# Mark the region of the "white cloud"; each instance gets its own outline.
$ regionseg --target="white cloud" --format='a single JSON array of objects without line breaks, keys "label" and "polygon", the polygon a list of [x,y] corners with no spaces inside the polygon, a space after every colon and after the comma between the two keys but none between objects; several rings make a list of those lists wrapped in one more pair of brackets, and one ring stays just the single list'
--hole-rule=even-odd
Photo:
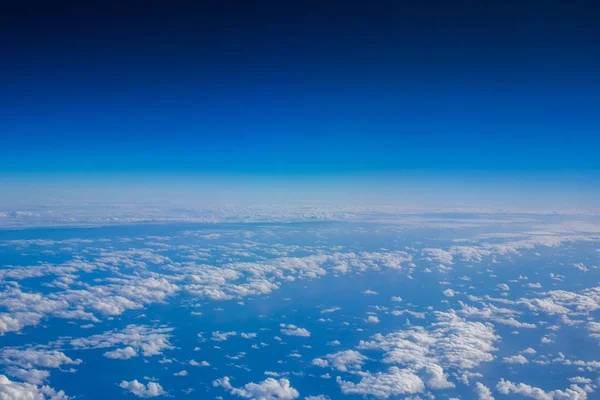
[{"label": "white cloud", "polygon": [[230,337],[237,336],[237,332],[233,331],[229,332],[225,332],[215,331],[217,332],[212,332],[212,338],[210,338],[214,341],[225,341]]},{"label": "white cloud", "polygon": [[524,357],[525,356],[518,354],[520,355],[516,355],[508,357],[503,357],[503,361],[508,364],[526,364],[529,362],[528,359]]},{"label": "white cloud", "polygon": [[290,324],[280,324],[280,330],[282,334],[290,336],[308,337],[310,336],[310,332],[304,328],[300,328],[294,325]]},{"label": "white cloud", "polygon": [[354,350],[346,350],[335,353],[326,355],[325,358],[327,363],[323,363],[321,359],[314,359],[313,362],[314,365],[325,366],[329,365],[330,367],[339,371],[346,372],[350,370],[360,370],[362,366],[367,359],[367,357],[363,355],[359,352]]},{"label": "white cloud", "polygon": [[67,400],[71,398],[62,391],[58,391],[46,385],[39,386],[32,384],[12,381],[4,375],[0,375],[0,399],[5,400],[42,400],[46,399],[57,400]]},{"label": "white cloud", "polygon": [[159,383],[153,382],[149,382],[145,385],[137,380],[131,381],[123,381],[118,385],[122,388],[127,390],[133,394],[138,397],[145,398],[155,397],[167,394]]},{"label": "white cloud", "polygon": [[[162,354],[163,349],[174,349],[169,340],[173,329],[165,327],[153,328],[143,325],[135,325],[131,324],[121,330],[115,330],[107,331],[101,334],[74,339],[69,342],[71,346],[77,349],[95,349],[116,347],[123,345],[127,347],[110,352],[104,353],[105,357],[125,359],[141,354],[145,357]],[[131,350],[127,349],[129,346]]]},{"label": "white cloud", "polygon": [[104,356],[108,358],[125,360],[133,357],[137,357],[139,355],[138,354],[134,348],[130,346],[128,346],[122,349],[118,349],[111,351],[106,352],[105,351]]},{"label": "white cloud", "polygon": [[583,400],[587,399],[587,394],[585,390],[576,385],[571,385],[570,388],[564,390],[556,390],[548,392],[536,387],[521,383],[517,384],[507,380],[501,379],[496,386],[496,389],[501,393],[506,395],[513,394],[519,395],[537,400],[553,400],[557,399],[566,400]]},{"label": "white cloud", "polygon": [[272,378],[268,378],[259,383],[248,383],[241,387],[237,388],[231,385],[229,376],[224,377],[213,381],[213,386],[218,387],[222,387],[227,390],[233,395],[239,396],[243,398],[261,400],[292,400],[299,397],[299,392],[291,386],[289,380],[283,378],[278,380]]},{"label": "white cloud", "polygon": [[385,335],[378,334],[373,336],[371,341],[360,341],[359,349],[384,351],[384,363],[408,365],[414,368],[420,369],[432,364],[437,364],[443,367],[451,367],[459,369],[468,369],[473,368],[484,362],[488,362],[494,360],[491,352],[495,351],[494,344],[498,338],[495,334],[492,325],[466,321],[453,313],[435,312],[438,322],[432,324],[429,330],[419,326],[413,326]]},{"label": "white cloud", "polygon": [[343,380],[337,376],[337,381],[343,393],[347,395],[354,394],[386,399],[393,396],[420,393],[424,391],[424,384],[422,380],[410,370],[406,369],[400,369],[396,367],[390,367],[387,373],[379,372],[375,374],[367,373],[360,374],[361,380],[357,383]]},{"label": "white cloud", "polygon": [[425,367],[425,377],[424,379],[428,388],[435,389],[446,389],[456,387],[453,383],[448,381],[448,376],[440,366],[435,364],[432,364]]},{"label": "white cloud", "polygon": [[490,389],[478,381],[476,384],[475,391],[478,397],[478,400],[494,400],[494,398]]},{"label": "white cloud", "polygon": [[19,349],[17,348],[6,347],[0,350],[0,363],[9,366],[15,366],[27,369],[30,369],[36,367],[55,368],[59,368],[65,365],[78,365],[83,361],[79,359],[74,360],[59,351],[34,348]]},{"label": "white cloud", "polygon": [[255,333],[242,333],[239,335],[243,338],[248,339],[256,338],[257,336],[257,334]]},{"label": "white cloud", "polygon": [[312,360],[312,365],[318,366],[324,368],[329,366],[329,362],[327,360],[320,358],[316,358]]},{"label": "white cloud", "polygon": [[330,308],[324,309],[320,311],[321,314],[330,313],[332,313],[341,310],[341,307],[334,307]]},{"label": "white cloud", "polygon": [[483,304],[483,307],[480,309],[476,307],[467,305],[460,301],[461,309],[457,311],[460,315],[469,318],[488,320],[517,328],[536,328],[535,324],[521,322],[515,319],[515,316],[520,315],[520,312],[505,308],[498,307],[491,304]]}]

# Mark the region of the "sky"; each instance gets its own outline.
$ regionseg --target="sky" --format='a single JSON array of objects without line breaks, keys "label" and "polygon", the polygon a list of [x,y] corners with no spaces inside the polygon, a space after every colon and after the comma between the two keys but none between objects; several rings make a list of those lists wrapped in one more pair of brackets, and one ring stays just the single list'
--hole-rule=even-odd
[{"label": "sky", "polygon": [[42,2],[21,0],[0,8],[0,400],[124,399],[373,400],[457,399],[472,400],[585,400],[600,396],[600,78],[600,7],[590,1],[236,1],[160,1]]},{"label": "sky", "polygon": [[44,183],[83,189],[90,181],[106,186],[114,182],[153,181],[155,186],[188,176],[188,183],[213,188],[213,183],[265,182],[263,186],[277,188],[279,182],[328,182],[334,187],[342,182],[356,181],[353,196],[370,188],[360,182],[384,181],[406,192],[413,190],[415,180],[440,188],[454,185],[453,193],[485,183],[502,189],[506,180],[522,187],[540,186],[538,198],[557,197],[575,183],[588,205],[597,197],[598,174],[600,79],[597,71],[600,60],[598,13],[592,2],[419,2],[411,5],[400,2],[185,2],[175,5],[152,1],[82,5],[58,1],[48,5],[19,2],[7,6],[0,17],[1,69],[0,113],[2,141],[0,148],[0,180],[19,184],[25,192]]}]

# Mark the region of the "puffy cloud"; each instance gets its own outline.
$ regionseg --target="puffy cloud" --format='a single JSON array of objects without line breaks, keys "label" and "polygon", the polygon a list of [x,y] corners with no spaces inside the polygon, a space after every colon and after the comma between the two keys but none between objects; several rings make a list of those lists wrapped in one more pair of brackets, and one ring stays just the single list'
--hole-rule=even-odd
[{"label": "puffy cloud", "polygon": [[541,312],[552,315],[559,314],[579,313],[585,315],[600,309],[600,287],[594,287],[582,290],[578,293],[561,290],[555,290],[540,294],[541,298],[532,298],[534,299],[523,298],[519,299],[519,303],[524,305],[534,312]]},{"label": "puffy cloud", "polygon": [[280,331],[284,334],[290,336],[308,337],[310,336],[310,332],[304,328],[300,328],[294,325],[290,324],[280,324]]},{"label": "puffy cloud", "polygon": [[579,376],[575,376],[577,377],[573,377],[569,378],[569,381],[574,383],[585,384],[590,384],[592,383],[592,379]]},{"label": "puffy cloud", "polygon": [[494,400],[494,398],[490,389],[486,386],[479,382],[476,383],[475,392],[478,396],[478,400]]},{"label": "puffy cloud", "polygon": [[494,360],[491,352],[495,351],[494,343],[498,338],[495,334],[492,325],[466,321],[454,313],[435,312],[438,322],[432,324],[430,329],[414,326],[385,335],[377,334],[373,336],[371,341],[361,341],[358,347],[359,349],[384,351],[384,363],[408,365],[417,369],[433,364],[460,369],[468,369],[473,368],[484,362],[488,362]]},{"label": "puffy cloud", "polygon": [[407,314],[415,318],[425,319],[425,313],[417,312],[410,310],[394,310],[390,312],[392,313],[391,314],[395,316],[401,316],[405,314]]},{"label": "puffy cloud", "polygon": [[98,349],[122,346],[126,347],[105,353],[104,357],[113,358],[125,359],[137,356],[140,352],[144,357],[162,354],[162,350],[175,348],[169,342],[173,328],[163,327],[153,328],[143,325],[137,325],[131,324],[121,330],[115,330],[107,331],[101,334],[74,339],[69,342],[72,347],[76,349]]},{"label": "puffy cloud", "polygon": [[42,385],[50,376],[50,372],[45,370],[31,369],[27,369],[11,367],[5,369],[6,373],[11,376],[35,385]]},{"label": "puffy cloud", "polygon": [[225,341],[230,337],[237,336],[237,332],[233,331],[229,332],[225,332],[215,331],[217,332],[212,332],[212,338],[210,338],[214,341]]},{"label": "puffy cloud", "polygon": [[55,368],[59,368],[64,365],[76,365],[83,362],[79,359],[74,360],[59,351],[33,348],[20,349],[7,347],[0,350],[0,363],[10,366],[15,366],[27,369],[30,369],[36,367]]},{"label": "puffy cloud", "polygon": [[225,300],[253,295],[267,294],[279,289],[281,282],[292,281],[299,279],[315,279],[326,275],[331,272],[344,274],[353,271],[379,270],[385,268],[400,270],[403,264],[412,260],[411,256],[405,252],[398,251],[383,253],[372,252],[320,254],[301,257],[282,257],[260,262],[235,262],[219,266],[203,265],[201,269],[196,266],[178,266],[177,271],[179,280],[187,281],[184,287],[190,294],[204,298],[215,300]]},{"label": "puffy cloud", "polygon": [[325,368],[329,366],[329,362],[327,360],[320,358],[316,358],[312,360],[312,365],[313,365]]},{"label": "puffy cloud", "polygon": [[4,375],[0,375],[0,399],[5,400],[43,400],[47,399],[54,400],[66,400],[70,398],[62,390],[58,391],[46,385],[40,386],[28,383],[15,382],[10,380]]},{"label": "puffy cloud", "polygon": [[513,355],[515,356],[505,357],[504,356],[503,361],[508,364],[526,364],[530,361],[522,355]]},{"label": "puffy cloud", "polygon": [[535,324],[520,322],[514,318],[522,313],[506,308],[497,307],[492,304],[483,304],[482,308],[480,309],[476,307],[467,305],[460,301],[461,309],[457,312],[463,317],[487,320],[510,326],[517,328],[536,328]]},{"label": "puffy cloud", "polygon": [[138,355],[137,351],[132,347],[128,346],[122,349],[117,349],[113,351],[106,352],[105,351],[104,356],[108,358],[125,360],[133,357],[137,357]]},{"label": "puffy cloud", "polygon": [[450,252],[442,249],[432,248],[424,248],[422,251],[429,256],[429,258],[443,264],[449,265],[453,263],[453,254]]},{"label": "puffy cloud", "polygon": [[[454,387],[454,383],[449,381],[445,369],[454,369],[459,372],[476,367],[481,363],[493,361],[494,344],[498,339],[491,324],[466,321],[454,313],[434,312],[437,319],[429,328],[413,326],[385,335],[377,334],[371,337],[371,341],[359,341],[358,349],[366,351],[383,351],[383,363],[394,364],[406,367],[412,375],[418,376],[421,383],[434,390],[444,389]],[[353,371],[358,375],[366,374],[360,371],[367,357],[356,350],[348,350],[312,360],[313,364],[324,367],[329,366],[342,372]],[[382,379],[387,379],[387,375],[383,374]],[[399,370],[391,370],[397,375]]]},{"label": "puffy cloud", "polygon": [[23,291],[18,287],[8,287],[0,292],[0,302],[10,313],[0,313],[0,334],[5,332],[18,331],[29,325],[36,325],[45,317],[98,321],[96,314],[108,317],[123,314],[126,310],[139,309],[149,304],[163,301],[179,289],[177,285],[171,283],[165,278],[130,276],[123,275],[118,278],[110,278],[110,283],[102,285],[87,284],[85,289],[69,289],[45,294]]},{"label": "puffy cloud", "polygon": [[243,338],[248,339],[256,338],[257,336],[257,334],[255,333],[241,333],[241,335],[239,335]]},{"label": "puffy cloud", "polygon": [[496,386],[496,389],[501,393],[506,395],[515,394],[531,398],[537,400],[553,400],[557,399],[566,400],[583,400],[587,399],[587,391],[576,385],[571,385],[570,388],[564,390],[556,390],[547,392],[539,388],[522,383],[516,384],[507,380],[501,379]]},{"label": "puffy cloud", "polygon": [[435,389],[446,389],[455,387],[455,384],[447,380],[448,376],[440,366],[435,364],[432,364],[425,367],[425,381],[428,388]]},{"label": "puffy cloud", "polygon": [[138,397],[145,398],[155,397],[167,394],[159,383],[153,382],[149,382],[145,385],[137,380],[131,381],[123,381],[118,385],[122,388],[127,390],[133,394]]},{"label": "puffy cloud", "polygon": [[43,316],[43,315],[39,313],[29,312],[16,312],[11,314],[5,313],[0,313],[0,335],[9,332],[18,332],[26,326],[38,325]]},{"label": "puffy cloud", "polygon": [[425,386],[422,380],[410,370],[396,367],[390,367],[386,373],[379,372],[375,374],[367,373],[360,373],[361,379],[358,383],[343,380],[337,376],[337,381],[341,389],[344,394],[356,394],[360,395],[386,399],[393,396],[420,393],[424,391]]},{"label": "puffy cloud", "polygon": [[222,387],[227,390],[233,395],[239,396],[243,398],[261,400],[292,400],[299,397],[299,392],[291,386],[289,380],[283,378],[278,380],[272,378],[268,378],[259,383],[248,383],[241,387],[237,388],[231,385],[229,376],[224,377],[213,381],[213,386],[218,387]]},{"label": "puffy cloud", "polygon": [[347,350],[331,354],[325,355],[326,361],[326,365],[319,359],[314,359],[313,362],[314,365],[324,366],[328,365],[335,369],[339,371],[345,372],[351,370],[360,370],[362,366],[367,359],[367,357],[363,355],[359,352],[354,350]]}]

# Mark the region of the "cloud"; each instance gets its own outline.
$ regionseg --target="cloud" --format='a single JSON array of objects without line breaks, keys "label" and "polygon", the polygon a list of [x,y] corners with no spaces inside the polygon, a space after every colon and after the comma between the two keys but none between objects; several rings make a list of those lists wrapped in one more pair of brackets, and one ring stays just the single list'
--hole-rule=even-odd
[{"label": "cloud", "polygon": [[407,365],[413,368],[420,369],[432,364],[460,369],[468,369],[473,368],[484,362],[488,362],[493,360],[492,352],[496,350],[493,343],[499,338],[495,334],[492,325],[466,321],[452,312],[434,312],[438,321],[432,324],[428,329],[418,326],[413,326],[385,335],[377,334],[373,336],[371,341],[360,341],[358,348],[364,350],[376,350],[385,352],[383,362],[391,364],[398,364]]},{"label": "cloud", "polygon": [[440,366],[435,364],[432,364],[425,367],[425,381],[428,388],[435,389],[446,389],[456,387],[453,383],[448,381],[448,376]]},{"label": "cloud", "polygon": [[476,307],[468,305],[460,301],[461,309],[457,311],[460,315],[469,318],[487,320],[513,327],[518,328],[536,328],[535,324],[520,322],[514,318],[522,313],[506,308],[497,307],[492,304],[483,304],[483,307],[480,309]]},{"label": "cloud", "polygon": [[65,365],[77,365],[82,363],[82,360],[78,359],[74,360],[67,356],[62,352],[55,350],[51,350],[32,348],[21,349],[6,347],[0,350],[0,363],[9,366],[15,366],[27,369],[30,369],[35,367],[54,368],[59,368]]},{"label": "cloud", "polygon": [[490,389],[484,385],[479,382],[476,383],[475,392],[478,396],[478,400],[494,400],[494,397],[493,397]]},{"label": "cloud", "polygon": [[548,392],[536,387],[521,383],[517,384],[507,380],[501,379],[496,386],[496,389],[501,393],[507,395],[512,394],[516,394],[538,400],[553,400],[557,399],[566,400],[583,400],[587,399],[587,392],[583,389],[576,385],[571,385],[570,388],[564,390],[556,390]]},{"label": "cloud", "polygon": [[104,356],[110,358],[127,359],[141,354],[145,357],[163,354],[162,350],[174,348],[169,341],[172,335],[173,328],[164,327],[152,328],[148,326],[131,324],[120,330],[115,330],[107,331],[101,334],[74,339],[68,343],[75,349],[95,349],[108,348],[120,346],[126,346],[126,347],[105,353]]},{"label": "cloud", "polygon": [[226,376],[224,377],[213,381],[213,386],[218,387],[222,387],[227,390],[233,395],[239,396],[243,398],[261,400],[292,400],[299,397],[299,392],[291,386],[289,380],[283,378],[278,380],[272,378],[268,378],[259,383],[248,383],[239,388],[233,387],[230,382],[230,378]]},{"label": "cloud", "polygon": [[149,382],[145,385],[137,380],[131,381],[123,381],[118,385],[122,388],[127,390],[133,394],[138,397],[145,398],[155,397],[167,394],[159,383],[153,382]]},{"label": "cloud", "polygon": [[280,331],[285,335],[291,336],[308,337],[311,335],[309,331],[304,328],[300,328],[294,325],[290,324],[280,324]]},{"label": "cloud", "polygon": [[379,372],[375,374],[367,373],[360,374],[361,380],[357,383],[342,380],[341,377],[337,377],[337,382],[342,392],[347,395],[355,394],[360,395],[386,399],[393,396],[419,393],[423,392],[425,387],[422,380],[410,370],[396,367],[390,367],[387,373]]},{"label": "cloud", "polygon": [[255,333],[241,333],[241,335],[239,335],[243,338],[248,339],[256,338],[257,336],[257,334]]},{"label": "cloud", "polygon": [[360,370],[362,366],[367,359],[368,358],[359,352],[354,350],[347,350],[325,355],[326,361],[324,364],[321,359],[313,359],[313,365],[324,366],[328,366],[339,371],[346,372],[350,370]]},{"label": "cloud", "polygon": [[526,364],[530,361],[522,355],[513,355],[515,356],[505,357],[504,356],[503,361],[508,364]]},{"label": "cloud", "polygon": [[[357,350],[348,350],[327,355],[322,358],[313,359],[313,365],[335,369],[342,372],[349,372],[366,377],[365,384],[375,381],[386,381],[395,376],[409,373],[419,378],[419,382],[431,389],[436,390],[454,387],[454,383],[448,380],[449,374],[444,370],[451,369],[460,372],[473,368],[484,362],[489,362],[494,359],[492,352],[496,351],[494,344],[499,338],[494,332],[493,325],[467,321],[452,312],[434,312],[437,321],[427,328],[419,326],[410,326],[386,335],[378,334],[372,336],[370,341],[360,341],[357,349],[369,352],[374,351],[383,352],[382,362],[406,367],[405,370],[391,369],[389,374],[374,375],[360,370],[368,357]],[[362,386],[356,389],[354,384],[348,383],[345,388],[352,393],[356,390],[377,396]]]},{"label": "cloud", "polygon": [[134,348],[130,346],[128,346],[122,349],[117,349],[113,351],[106,352],[105,351],[104,356],[108,358],[126,360],[138,356],[138,354]]},{"label": "cloud", "polygon": [[329,362],[327,360],[320,358],[316,358],[312,360],[312,365],[313,365],[325,368],[329,366]]},{"label": "cloud", "polygon": [[4,375],[0,375],[0,399],[5,400],[41,400],[45,399],[58,400],[68,400],[70,397],[65,394],[64,391],[58,391],[46,385],[40,386],[28,383],[16,382],[10,380]]},{"label": "cloud", "polygon": [[225,332],[215,331],[217,332],[212,332],[212,338],[210,338],[214,341],[225,341],[230,337],[237,336],[237,332],[233,331],[229,332]]}]

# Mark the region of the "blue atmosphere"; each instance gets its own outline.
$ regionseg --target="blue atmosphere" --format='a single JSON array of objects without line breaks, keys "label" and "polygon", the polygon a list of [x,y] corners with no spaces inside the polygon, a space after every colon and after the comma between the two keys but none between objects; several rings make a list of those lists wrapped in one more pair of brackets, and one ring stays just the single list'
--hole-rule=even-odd
[{"label": "blue atmosphere", "polygon": [[3,142],[0,151],[0,172],[8,175],[19,172],[125,172],[220,173],[272,175],[377,173],[408,170],[463,171],[598,171],[600,81],[597,71],[600,59],[598,9],[578,2],[466,2],[456,5],[443,2],[376,2],[372,4],[340,2],[262,2],[191,2],[177,7],[157,2],[106,3],[99,5],[46,4],[31,8],[25,2],[9,6],[0,24],[4,51],[1,56],[3,87],[0,97]]}]

